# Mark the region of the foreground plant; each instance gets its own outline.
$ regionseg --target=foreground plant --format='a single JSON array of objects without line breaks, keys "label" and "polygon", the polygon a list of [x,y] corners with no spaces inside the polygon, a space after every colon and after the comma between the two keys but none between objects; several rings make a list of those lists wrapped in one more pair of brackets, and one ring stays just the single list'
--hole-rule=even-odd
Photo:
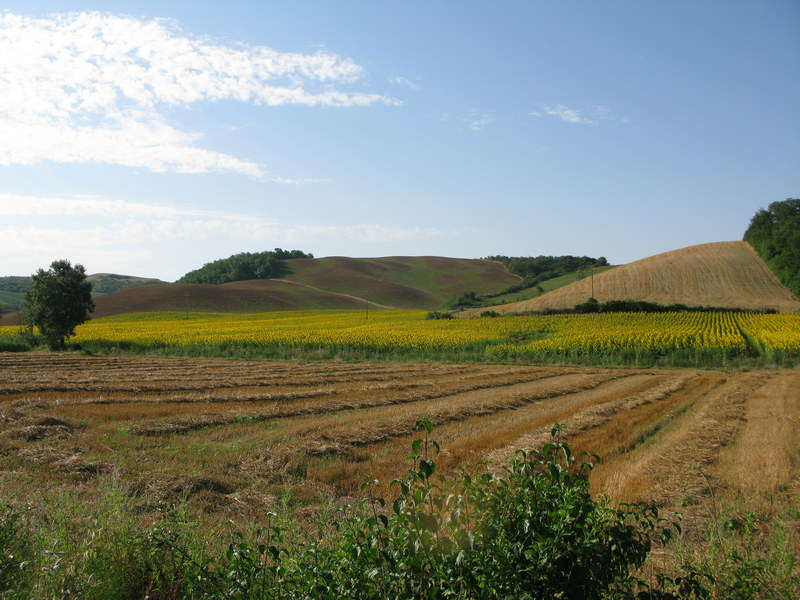
[{"label": "foreground plant", "polygon": [[[681,529],[661,517],[654,503],[613,506],[608,499],[592,500],[586,479],[597,457],[586,454],[575,456],[554,427],[552,441],[536,451],[521,451],[496,475],[481,464],[459,468],[446,478],[435,473],[439,444],[431,439],[432,422],[418,422],[425,436],[413,442],[408,474],[392,483],[398,494],[390,503],[374,493],[379,482],[368,477],[363,484],[364,500],[322,520],[315,531],[305,530],[286,512],[268,514],[266,526],[249,533],[233,532],[223,546],[216,536],[198,533],[198,522],[180,507],[170,509],[142,530],[132,495],[113,479],[89,505],[78,494],[65,493],[32,507],[22,516],[11,508],[0,514],[0,599],[54,598],[182,600],[221,599],[231,600],[312,598],[327,599],[542,599],[555,598],[657,600],[711,597],[714,581],[690,568],[681,576],[655,575],[646,583],[636,576],[655,542],[667,543]],[[726,597],[758,588],[760,579],[745,573],[725,586]]]},{"label": "foreground plant", "polygon": [[459,469],[456,478],[437,477],[435,458],[441,447],[429,438],[434,426],[428,421],[418,422],[426,436],[413,443],[412,467],[407,476],[392,482],[399,492],[390,507],[382,497],[371,494],[379,482],[368,478],[361,487],[367,496],[355,508],[347,508],[335,523],[335,533],[318,540],[290,544],[286,529],[272,524],[260,531],[254,544],[237,537],[214,568],[204,564],[192,587],[192,597],[199,598],[484,598],[542,599],[547,598],[623,598],[658,599],[708,597],[698,572],[675,578],[662,576],[654,588],[631,574],[645,562],[655,538],[664,544],[680,530],[678,524],[665,521],[653,503],[612,506],[608,498],[595,502],[589,494],[587,477],[596,456],[575,456],[567,443],[558,440],[560,427],[553,428],[553,441],[536,451],[520,451],[498,476],[477,465]]}]

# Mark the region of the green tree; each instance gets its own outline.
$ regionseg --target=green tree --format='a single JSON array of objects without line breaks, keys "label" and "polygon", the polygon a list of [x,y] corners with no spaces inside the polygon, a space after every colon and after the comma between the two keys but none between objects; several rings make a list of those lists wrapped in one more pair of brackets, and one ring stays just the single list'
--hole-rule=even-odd
[{"label": "green tree", "polygon": [[772,202],[767,209],[761,209],[754,215],[744,236],[744,240],[750,243],[786,287],[790,289],[795,295],[800,297],[800,199],[790,198],[784,201]]},{"label": "green tree", "polygon": [[33,286],[25,295],[26,309],[26,318],[29,325],[37,327],[51,349],[64,349],[66,338],[75,334],[75,328],[88,320],[95,306],[91,296],[92,284],[86,278],[84,265],[77,264],[73,267],[68,260],[57,260],[52,263],[47,271],[40,269],[32,276]]}]

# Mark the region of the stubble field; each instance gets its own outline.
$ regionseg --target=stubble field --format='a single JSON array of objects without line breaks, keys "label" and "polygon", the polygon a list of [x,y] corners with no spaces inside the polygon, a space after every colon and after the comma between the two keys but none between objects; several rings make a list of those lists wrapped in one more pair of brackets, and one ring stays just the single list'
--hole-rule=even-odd
[{"label": "stubble field", "polygon": [[356,495],[361,476],[368,473],[386,483],[402,473],[417,419],[428,418],[437,425],[435,436],[443,446],[442,469],[487,459],[501,464],[518,448],[540,446],[554,423],[564,423],[566,436],[577,450],[591,450],[604,458],[591,477],[594,491],[624,502],[655,498],[664,508],[682,510],[689,515],[707,513],[711,502],[723,492],[756,502],[758,510],[771,512],[797,499],[800,439],[800,373],[796,370],[730,372],[449,364],[271,362],[33,354],[0,355],[0,462],[4,490],[81,484],[112,474],[130,484],[150,507],[185,496],[203,512],[222,515],[257,514],[281,502],[312,508]]},{"label": "stubble field", "polygon": [[252,536],[276,514],[302,528],[326,527],[336,506],[358,503],[365,474],[381,483],[371,491],[391,501],[399,491],[388,482],[407,473],[409,448],[420,435],[416,421],[429,418],[443,451],[437,458],[437,474],[449,475],[456,466],[491,461],[484,468],[500,473],[517,449],[542,447],[555,423],[565,424],[562,434],[576,451],[593,451],[602,457],[589,478],[593,496],[608,495],[616,502],[655,501],[666,518],[683,513],[684,537],[651,555],[642,574],[679,573],[684,562],[700,566],[703,572],[716,574],[713,597],[728,597],[731,590],[757,589],[766,598],[781,598],[800,590],[800,426],[800,373],[797,369],[728,371],[501,365],[490,364],[266,361],[33,353],[0,354],[0,497],[12,512],[3,515],[3,532],[18,522],[27,536],[4,538],[4,544],[21,544],[34,564],[26,566],[31,592],[54,593],[69,585],[104,598],[100,590],[126,585],[156,598],[179,598],[188,589],[181,573],[193,563],[158,562],[150,583],[138,583],[147,571],[135,573],[133,552],[165,526],[194,542],[200,555],[217,556],[230,531]]}]

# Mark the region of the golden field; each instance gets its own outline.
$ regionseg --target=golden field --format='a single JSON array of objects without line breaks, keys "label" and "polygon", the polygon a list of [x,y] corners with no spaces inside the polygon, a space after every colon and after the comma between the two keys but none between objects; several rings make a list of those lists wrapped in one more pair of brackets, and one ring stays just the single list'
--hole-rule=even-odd
[{"label": "golden field", "polygon": [[[682,303],[691,306],[727,307],[761,311],[768,309],[787,313],[800,311],[800,302],[775,276],[750,245],[742,240],[695,245],[667,252],[613,268],[531,299],[493,307],[499,313],[515,313],[553,309],[569,309],[593,296],[602,303],[612,300],[636,300],[664,304]],[[466,311],[472,315],[480,311]]]},{"label": "golden field", "polygon": [[[364,311],[297,311],[248,314],[183,314],[179,313],[133,314],[94,320],[79,327],[74,341],[80,344],[102,343],[107,347],[130,345],[143,348],[242,346],[268,348],[308,347],[352,348],[378,353],[470,350],[491,359],[534,359],[549,354],[589,355],[620,351],[718,351],[734,355],[745,353],[795,355],[800,352],[800,315],[721,312],[659,313],[611,313],[580,315],[525,315],[466,319],[426,319],[423,311],[370,311],[368,318]],[[17,333],[16,327],[4,327],[0,332]]]}]

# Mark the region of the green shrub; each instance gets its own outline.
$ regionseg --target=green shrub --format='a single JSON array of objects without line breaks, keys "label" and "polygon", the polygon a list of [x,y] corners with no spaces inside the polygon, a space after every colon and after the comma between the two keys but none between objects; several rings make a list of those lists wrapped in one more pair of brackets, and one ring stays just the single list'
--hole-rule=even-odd
[{"label": "green shrub", "polygon": [[31,350],[33,347],[19,336],[0,336],[0,352],[23,352]]},{"label": "green shrub", "polygon": [[192,591],[192,598],[390,598],[427,599],[454,598],[473,599],[616,598],[663,599],[708,596],[696,571],[674,579],[662,575],[656,588],[636,579],[631,573],[645,562],[654,538],[666,543],[677,530],[677,525],[665,522],[652,502],[614,507],[607,498],[595,503],[589,493],[587,476],[592,467],[589,455],[573,456],[569,445],[555,439],[538,451],[520,451],[499,477],[476,467],[463,467],[453,479],[435,476],[439,445],[428,438],[434,426],[428,421],[419,422],[426,435],[413,443],[412,467],[406,477],[393,481],[399,493],[390,505],[370,492],[379,482],[367,479],[361,487],[366,496],[357,507],[344,510],[333,534],[292,544],[285,528],[272,522],[249,541],[237,533],[218,562],[201,566]]},{"label": "green shrub", "polygon": [[430,320],[447,319],[451,319],[453,318],[452,314],[448,312],[433,311],[426,314],[426,319]]}]

